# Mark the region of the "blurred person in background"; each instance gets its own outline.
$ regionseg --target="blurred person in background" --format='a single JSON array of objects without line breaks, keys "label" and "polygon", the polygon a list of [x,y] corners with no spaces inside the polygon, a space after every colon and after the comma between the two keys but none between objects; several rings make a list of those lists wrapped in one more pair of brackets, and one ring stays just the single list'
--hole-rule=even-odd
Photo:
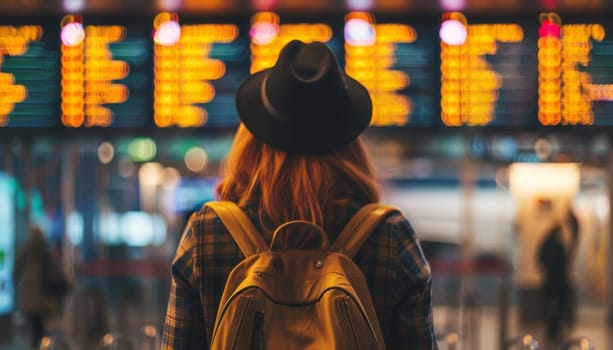
[{"label": "blurred person in background", "polygon": [[40,227],[31,227],[28,239],[16,257],[14,273],[14,279],[16,287],[17,308],[25,314],[30,334],[31,346],[35,347],[43,336],[47,335],[45,323],[49,317],[60,314],[63,298],[69,288],[69,284],[62,270],[58,259],[49,248],[44,234]]},{"label": "blurred person in background", "polygon": [[565,318],[569,301],[569,294],[568,257],[562,235],[562,227],[556,224],[546,235],[538,251],[538,260],[543,272],[542,294],[544,310],[545,332],[548,341],[553,344],[560,343],[563,339],[562,328]]},{"label": "blurred person in background", "polygon": [[[294,39],[283,48],[274,67],[251,75],[238,89],[236,103],[241,121],[226,161],[226,167],[217,191],[217,199],[236,202],[244,210],[269,244],[275,228],[290,220],[303,219],[323,227],[331,242],[354,214],[365,204],[379,201],[378,187],[371,161],[359,136],[371,122],[372,104],[367,88],[342,72],[333,54],[323,42],[305,44]],[[365,275],[388,349],[437,349],[434,335],[432,311],[432,285],[430,269],[413,228],[403,214],[397,212],[387,217],[370,236],[354,259]],[[189,219],[172,264],[172,282],[163,337],[163,349],[207,349],[212,336],[215,320],[226,279],[233,267],[243,259],[243,255],[215,212],[205,206]]]},{"label": "blurred person in background", "polygon": [[579,304],[578,286],[575,273],[573,271],[573,267],[577,262],[581,237],[580,236],[580,229],[581,229],[578,218],[574,211],[570,207],[567,215],[568,227],[570,231],[570,239],[569,246],[567,250],[568,254],[567,265],[568,265],[569,287],[568,306],[566,310],[567,314],[565,318],[567,326],[571,328],[575,325]]}]

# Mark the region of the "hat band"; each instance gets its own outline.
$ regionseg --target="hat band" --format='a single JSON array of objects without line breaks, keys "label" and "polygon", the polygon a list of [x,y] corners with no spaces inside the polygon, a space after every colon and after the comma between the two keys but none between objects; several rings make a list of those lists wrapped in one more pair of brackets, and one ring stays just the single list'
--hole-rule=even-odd
[{"label": "hat band", "polygon": [[279,120],[284,121],[285,121],[285,119],[282,114],[282,113],[277,110],[269,99],[266,93],[266,88],[269,75],[268,71],[263,79],[262,83],[260,86],[262,101],[263,105],[269,114]]}]

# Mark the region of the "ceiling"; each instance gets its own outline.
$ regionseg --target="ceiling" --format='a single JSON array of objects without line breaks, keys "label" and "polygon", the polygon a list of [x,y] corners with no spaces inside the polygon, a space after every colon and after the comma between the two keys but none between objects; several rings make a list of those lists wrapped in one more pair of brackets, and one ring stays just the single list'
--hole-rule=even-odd
[{"label": "ceiling", "polygon": [[148,15],[166,10],[193,15],[226,15],[251,13],[260,10],[272,10],[280,13],[295,14],[329,14],[342,13],[355,9],[369,10],[378,13],[385,13],[413,15],[420,14],[433,14],[445,11],[446,6],[469,13],[500,15],[509,15],[519,13],[537,13],[545,11],[553,11],[561,13],[594,13],[613,12],[613,0],[0,0],[0,18],[12,15],[42,16],[69,13],[116,15]]}]

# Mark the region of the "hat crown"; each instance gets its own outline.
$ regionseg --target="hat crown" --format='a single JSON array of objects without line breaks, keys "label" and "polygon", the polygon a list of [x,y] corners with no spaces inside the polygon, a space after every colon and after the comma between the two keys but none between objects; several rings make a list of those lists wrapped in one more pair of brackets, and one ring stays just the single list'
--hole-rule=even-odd
[{"label": "hat crown", "polygon": [[314,44],[302,46],[290,63],[292,67],[292,71],[297,79],[306,83],[312,82],[316,82],[330,69],[334,59],[329,53],[329,51],[320,43],[314,43]]},{"label": "hat crown", "polygon": [[237,112],[242,123],[256,138],[275,148],[298,154],[320,154],[329,152],[352,141],[367,128],[371,119],[372,105],[368,90],[360,83],[342,71],[332,51],[322,42],[304,43],[295,39],[284,46],[275,65],[270,68],[253,74],[242,83],[237,92],[236,99]]},{"label": "hat crown", "polygon": [[288,123],[306,124],[321,128],[321,123],[312,123],[316,120],[323,122],[332,114],[346,107],[347,99],[347,89],[342,78],[342,74],[334,56],[324,43],[318,42],[307,44],[297,41],[291,41],[280,54],[276,65],[269,71],[263,91],[263,99],[269,101],[269,110],[273,116]]}]

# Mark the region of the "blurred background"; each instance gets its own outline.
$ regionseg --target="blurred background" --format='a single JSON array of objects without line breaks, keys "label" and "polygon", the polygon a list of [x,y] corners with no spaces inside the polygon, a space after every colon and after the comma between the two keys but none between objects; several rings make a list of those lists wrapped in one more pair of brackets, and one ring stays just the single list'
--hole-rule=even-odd
[{"label": "blurred background", "polygon": [[30,225],[41,227],[73,285],[59,316],[51,320],[51,329],[79,348],[90,348],[108,334],[123,334],[136,343],[148,325],[161,329],[171,280],[169,266],[188,215],[213,198],[220,168],[238,123],[233,94],[243,78],[274,64],[280,48],[291,39],[324,41],[337,55],[341,68],[368,87],[374,102],[374,120],[364,137],[376,164],[384,201],[400,207],[414,226],[433,269],[435,327],[443,344],[456,333],[466,349],[504,348],[503,342],[525,334],[542,335],[540,285],[543,277],[537,263],[537,250],[547,231],[559,222],[571,256],[573,299],[566,337],[589,336],[599,350],[609,348],[608,324],[613,318],[613,293],[610,228],[613,99],[613,0],[448,0],[432,1],[386,0],[161,0],[157,1],[3,0],[0,4],[0,348],[25,349],[27,326],[15,303],[15,287],[11,278],[17,252],[25,244]]}]

